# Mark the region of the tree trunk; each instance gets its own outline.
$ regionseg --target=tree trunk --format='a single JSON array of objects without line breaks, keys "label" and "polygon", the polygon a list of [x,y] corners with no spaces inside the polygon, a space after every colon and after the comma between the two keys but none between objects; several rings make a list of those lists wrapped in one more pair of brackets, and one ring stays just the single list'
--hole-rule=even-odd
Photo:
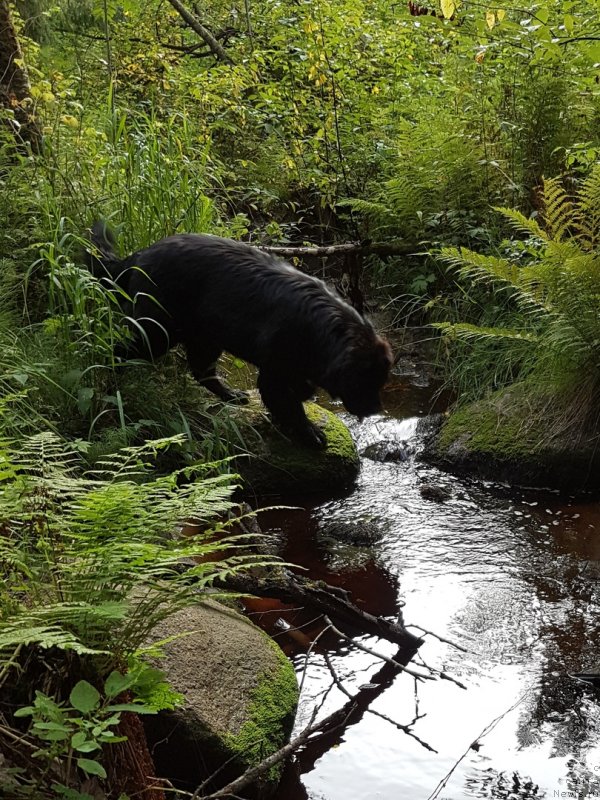
[{"label": "tree trunk", "polygon": [[30,86],[28,74],[23,62],[23,56],[12,19],[8,0],[0,0],[0,106],[12,112],[11,127],[18,139],[29,142],[35,151],[39,150],[40,138],[40,131],[30,110],[31,103]]}]

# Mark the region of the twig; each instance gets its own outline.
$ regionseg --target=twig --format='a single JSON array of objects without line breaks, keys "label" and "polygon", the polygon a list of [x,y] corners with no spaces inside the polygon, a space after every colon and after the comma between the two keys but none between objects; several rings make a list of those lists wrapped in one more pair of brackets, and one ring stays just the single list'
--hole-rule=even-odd
[{"label": "twig", "polygon": [[435,638],[439,641],[449,645],[464,653],[470,653],[471,651],[464,647],[458,644],[453,641],[443,637],[418,625],[410,623],[406,623],[406,627],[410,627],[416,629],[425,635],[429,635]]},{"label": "twig", "polygon": [[353,706],[349,709],[343,708],[330,715],[320,722],[313,725],[318,709],[314,710],[309,723],[303,731],[286,745],[265,759],[259,764],[247,770],[238,778],[219,790],[209,795],[201,795],[197,789],[192,796],[190,800],[219,800],[230,796],[252,784],[258,777],[286,758],[308,741],[310,737],[316,733],[321,733],[337,727],[344,724],[356,708]]},{"label": "twig", "polygon": [[329,618],[325,615],[324,620],[328,625],[337,635],[357,648],[366,652],[380,660],[390,664],[399,670],[407,673],[415,678],[422,680],[436,680],[433,676],[417,672],[406,667],[401,664],[394,659],[377,652],[358,642],[335,627]]},{"label": "twig", "polygon": [[467,688],[463,683],[449,675],[445,672],[429,665],[425,661],[422,657],[419,657],[419,663],[430,672],[442,680],[446,680],[453,683],[462,689],[466,690]]},{"label": "twig", "polygon": [[460,757],[443,779],[439,782],[437,786],[426,800],[435,800],[439,795],[443,788],[444,789],[453,773],[470,752],[473,748],[473,745],[486,735],[492,731],[501,720],[521,703],[530,692],[526,692],[509,708],[497,717],[491,721],[473,741],[466,750]]},{"label": "twig", "polygon": [[[384,720],[414,739],[426,749],[432,752],[437,753],[435,749],[415,734],[409,727],[425,715],[417,715],[409,725],[401,724],[390,717],[367,706],[365,710],[369,713],[374,715]],[[366,690],[359,690],[358,695],[353,696],[344,686],[337,674],[328,654],[324,653],[325,660],[333,680],[338,689],[353,702],[356,702],[359,695]]]},{"label": "twig", "polygon": [[305,659],[303,672],[301,680],[299,686],[299,694],[301,695],[307,673],[308,663],[310,655],[315,648],[319,640],[327,631],[331,629],[331,625],[328,625],[324,628],[323,628],[311,643],[305,655]]}]

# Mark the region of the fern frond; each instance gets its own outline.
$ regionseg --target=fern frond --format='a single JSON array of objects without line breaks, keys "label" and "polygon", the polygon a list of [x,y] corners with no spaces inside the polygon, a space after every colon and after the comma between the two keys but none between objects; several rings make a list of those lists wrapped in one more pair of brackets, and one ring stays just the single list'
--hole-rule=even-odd
[{"label": "fern frond", "polygon": [[544,204],[544,219],[550,238],[559,241],[570,235],[569,231],[580,222],[578,210],[564,188],[562,182],[559,178],[545,179],[543,196]]},{"label": "fern frond", "polygon": [[441,323],[434,323],[432,327],[439,329],[446,335],[451,335],[467,341],[489,340],[506,341],[510,340],[523,342],[536,343],[539,341],[539,336],[525,330],[487,327],[483,327],[467,323],[453,323],[443,322]]},{"label": "fern frond", "polygon": [[549,241],[550,237],[535,219],[526,217],[519,211],[505,207],[495,207],[495,210],[502,214],[510,223],[513,228],[519,233],[531,236],[542,241]]},{"label": "fern frond", "polygon": [[596,164],[582,186],[579,193],[580,219],[578,233],[581,240],[586,243],[586,249],[593,250],[597,249],[600,243],[600,164]]},{"label": "fern frond", "polygon": [[4,653],[6,658],[9,653],[22,646],[34,645],[43,649],[58,648],[71,651],[81,655],[103,655],[108,651],[95,649],[85,645],[74,635],[63,627],[58,625],[46,625],[36,626],[30,623],[28,618],[17,618],[3,623],[0,633],[0,659]]}]

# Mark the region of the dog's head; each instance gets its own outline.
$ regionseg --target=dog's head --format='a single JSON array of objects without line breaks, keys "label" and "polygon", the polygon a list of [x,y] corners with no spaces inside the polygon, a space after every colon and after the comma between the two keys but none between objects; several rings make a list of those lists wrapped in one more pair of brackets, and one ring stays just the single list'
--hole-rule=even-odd
[{"label": "dog's head", "polygon": [[375,336],[369,343],[352,344],[341,354],[333,371],[331,386],[326,387],[332,396],[340,398],[348,411],[361,418],[381,412],[382,408],[380,392],[387,380],[393,360],[392,352],[389,343],[380,337]]}]

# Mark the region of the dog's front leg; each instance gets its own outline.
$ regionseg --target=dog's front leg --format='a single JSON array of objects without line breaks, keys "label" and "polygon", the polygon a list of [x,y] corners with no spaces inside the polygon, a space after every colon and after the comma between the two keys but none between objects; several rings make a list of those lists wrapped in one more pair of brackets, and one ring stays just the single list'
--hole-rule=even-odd
[{"label": "dog's front leg", "polygon": [[[308,420],[302,404],[302,400],[290,384],[282,374],[263,368],[259,373],[257,385],[263,402],[269,411],[274,423],[285,432],[289,432],[292,437],[310,447],[317,448],[322,448],[326,446],[326,438],[322,430]],[[309,384],[302,384],[305,393]]]}]

